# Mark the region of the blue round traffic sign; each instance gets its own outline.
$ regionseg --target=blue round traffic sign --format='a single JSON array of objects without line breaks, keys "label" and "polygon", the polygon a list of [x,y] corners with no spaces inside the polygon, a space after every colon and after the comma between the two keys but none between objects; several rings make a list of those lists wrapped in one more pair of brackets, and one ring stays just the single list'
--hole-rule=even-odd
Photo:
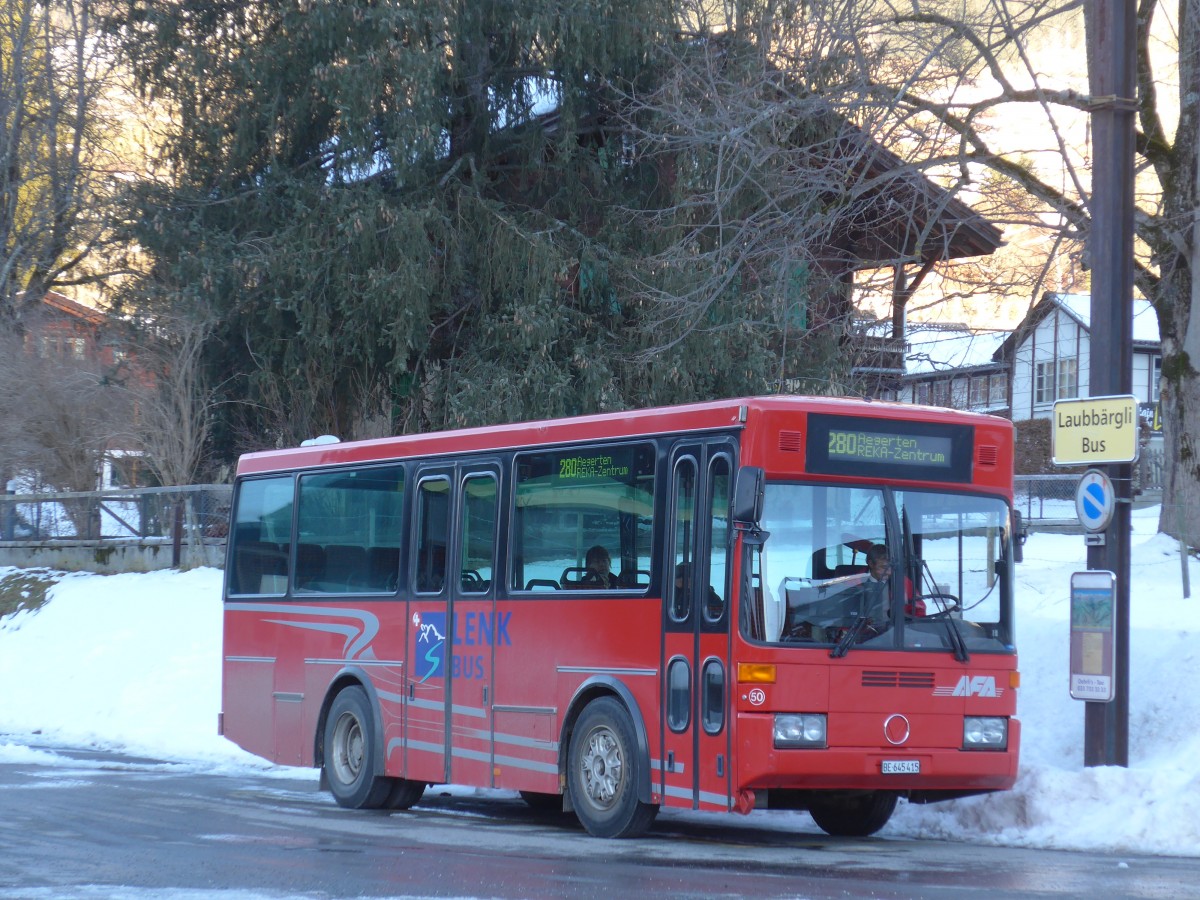
[{"label": "blue round traffic sign", "polygon": [[1077,488],[1075,500],[1078,518],[1085,529],[1091,532],[1098,532],[1106,529],[1112,518],[1115,507],[1115,492],[1111,481],[1106,474],[1098,470],[1093,469],[1087,471],[1081,479]]}]

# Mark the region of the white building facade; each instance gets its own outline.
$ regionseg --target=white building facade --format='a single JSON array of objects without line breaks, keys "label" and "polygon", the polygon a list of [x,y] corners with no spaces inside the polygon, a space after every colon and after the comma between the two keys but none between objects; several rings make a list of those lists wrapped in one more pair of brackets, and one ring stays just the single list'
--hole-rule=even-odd
[{"label": "white building facade", "polygon": [[[1090,325],[1091,305],[1090,296],[1047,293],[997,352],[997,358],[1008,360],[1011,389],[1010,416],[1016,421],[1050,417],[1055,400],[1090,396],[1089,374],[1091,365]],[[1161,371],[1161,353],[1157,317],[1150,302],[1134,299],[1132,392],[1140,405],[1158,403]]]}]

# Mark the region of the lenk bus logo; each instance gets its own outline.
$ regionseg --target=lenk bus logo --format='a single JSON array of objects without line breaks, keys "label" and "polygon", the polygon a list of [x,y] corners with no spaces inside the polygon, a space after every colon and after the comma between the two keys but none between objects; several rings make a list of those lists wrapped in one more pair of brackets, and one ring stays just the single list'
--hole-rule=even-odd
[{"label": "lenk bus logo", "polygon": [[[444,612],[413,613],[414,637],[413,667],[420,683],[446,675],[446,645],[449,633]],[[494,614],[472,611],[456,616],[452,643],[455,648],[477,648],[513,645],[508,630],[512,612]],[[472,653],[463,649],[459,649],[452,655],[451,678],[481,679],[485,677],[485,657],[483,653]]]},{"label": "lenk bus logo", "polygon": [[444,651],[446,626],[444,612],[428,612],[423,615],[419,612],[413,614],[413,623],[415,630],[414,663],[416,672],[419,676],[418,683],[423,683],[430,678],[444,676]]},{"label": "lenk bus logo", "polygon": [[963,675],[959,680],[953,692],[954,697],[968,697],[972,696],[987,697],[999,697],[997,690],[994,676],[975,676]]}]

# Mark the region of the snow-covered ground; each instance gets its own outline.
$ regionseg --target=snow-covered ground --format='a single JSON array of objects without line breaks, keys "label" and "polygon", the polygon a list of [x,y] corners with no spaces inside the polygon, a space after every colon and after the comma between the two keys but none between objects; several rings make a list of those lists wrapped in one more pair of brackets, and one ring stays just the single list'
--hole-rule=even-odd
[{"label": "snow-covered ground", "polygon": [[[925,806],[901,805],[883,835],[943,837],[988,844],[1200,856],[1200,692],[1194,689],[1200,669],[1200,561],[1189,560],[1193,597],[1184,599],[1177,542],[1156,532],[1158,508],[1135,511],[1132,545],[1130,767],[1083,767],[1084,703],[1071,699],[1068,692],[1069,585],[1071,573],[1087,568],[1082,536],[1035,534],[1029,540],[1018,573],[1018,642],[1022,680],[1018,704],[1023,738],[1020,779],[1012,792]],[[275,770],[215,734],[220,701],[221,615],[219,570],[202,569],[184,573],[61,576],[41,610],[19,612],[0,621],[0,760],[65,765],[71,761],[35,747],[79,745],[115,748],[208,770],[301,772],[317,780],[310,770]],[[797,813],[799,827],[813,828],[806,814]]]}]

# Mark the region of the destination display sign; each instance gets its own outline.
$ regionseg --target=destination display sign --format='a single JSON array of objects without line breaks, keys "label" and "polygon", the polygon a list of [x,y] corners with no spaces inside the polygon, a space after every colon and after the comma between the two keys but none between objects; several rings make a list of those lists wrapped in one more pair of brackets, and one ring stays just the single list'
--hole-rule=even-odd
[{"label": "destination display sign", "polygon": [[808,417],[808,432],[806,441],[807,471],[820,474],[857,475],[931,481],[969,481],[971,477],[974,430],[972,426],[872,418],[813,414]]},{"label": "destination display sign", "polygon": [[1054,464],[1064,466],[1126,463],[1136,461],[1139,454],[1139,423],[1136,398],[1131,395],[1108,396],[1056,401],[1053,408],[1052,429],[1052,459]]},{"label": "destination display sign", "polygon": [[951,438],[928,435],[911,435],[860,430],[830,429],[827,455],[832,459],[851,459],[871,463],[895,463],[901,465],[926,465],[950,467],[953,454]]}]

